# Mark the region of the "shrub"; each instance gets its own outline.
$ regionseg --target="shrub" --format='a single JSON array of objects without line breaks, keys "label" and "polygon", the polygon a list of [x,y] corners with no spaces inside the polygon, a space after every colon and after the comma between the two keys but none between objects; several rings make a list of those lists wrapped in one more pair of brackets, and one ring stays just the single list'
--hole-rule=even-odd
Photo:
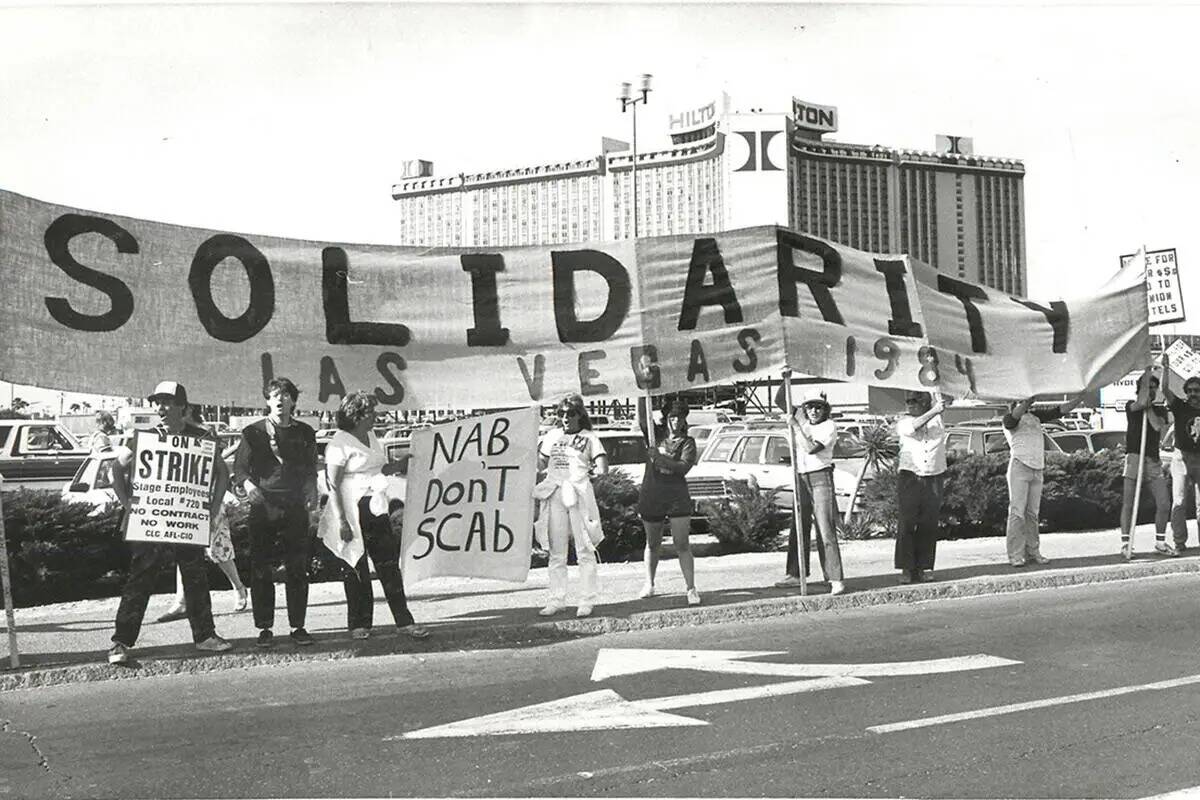
[{"label": "shrub", "polygon": [[93,516],[89,516],[93,509],[89,505],[66,503],[56,492],[21,489],[3,495],[4,525],[8,544],[14,605],[25,606],[76,599],[110,596],[120,591],[128,564],[128,555],[119,531],[121,511],[114,505]]},{"label": "shrub", "polygon": [[615,471],[594,478],[593,483],[605,537],[597,549],[600,557],[603,562],[628,561],[635,555],[640,558],[645,546],[645,532],[637,510],[639,487],[628,477]]},{"label": "shrub", "polygon": [[711,534],[730,550],[758,552],[775,550],[780,546],[781,529],[788,525],[788,512],[777,505],[778,489],[765,493],[745,482],[735,481],[729,483],[731,497],[715,501],[705,501],[700,505],[708,518]]}]

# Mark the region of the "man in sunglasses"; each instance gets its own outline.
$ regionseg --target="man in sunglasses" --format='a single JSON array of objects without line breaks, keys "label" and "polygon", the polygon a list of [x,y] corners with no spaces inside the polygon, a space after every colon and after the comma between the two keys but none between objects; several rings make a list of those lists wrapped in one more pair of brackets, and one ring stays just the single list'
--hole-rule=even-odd
[{"label": "man in sunglasses", "polygon": [[[1178,466],[1173,465],[1172,473],[1173,481],[1185,486],[1187,480],[1200,483],[1200,377],[1194,376],[1187,378],[1183,384],[1184,397],[1180,397],[1173,392],[1170,385],[1171,375],[1168,356],[1164,353],[1162,358],[1163,370],[1163,381],[1162,390],[1174,419],[1176,458],[1182,463]],[[1171,522],[1173,538],[1177,544],[1186,541],[1186,517],[1185,506],[1186,492],[1179,491],[1177,485],[1173,495]]]}]

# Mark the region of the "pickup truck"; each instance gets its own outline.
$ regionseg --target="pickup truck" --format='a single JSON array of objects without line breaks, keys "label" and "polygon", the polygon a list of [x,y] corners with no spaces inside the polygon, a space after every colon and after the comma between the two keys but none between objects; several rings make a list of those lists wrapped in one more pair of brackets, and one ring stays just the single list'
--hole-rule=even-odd
[{"label": "pickup truck", "polygon": [[57,490],[63,482],[70,480],[88,455],[88,449],[80,444],[66,428],[52,420],[20,419],[0,420],[0,474],[4,479],[2,485],[6,491],[22,488],[47,489]]}]

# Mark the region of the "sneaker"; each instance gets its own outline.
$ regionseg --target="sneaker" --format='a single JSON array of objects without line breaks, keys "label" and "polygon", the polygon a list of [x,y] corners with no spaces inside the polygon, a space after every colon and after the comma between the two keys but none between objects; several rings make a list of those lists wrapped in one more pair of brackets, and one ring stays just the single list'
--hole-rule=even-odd
[{"label": "sneaker", "polygon": [[693,588],[688,590],[686,594],[686,601],[689,606],[697,606],[701,604],[701,598],[697,590]]},{"label": "sneaker", "polygon": [[930,582],[934,580],[934,574],[932,570],[920,570],[918,573],[919,580],[922,582]]},{"label": "sneaker", "polygon": [[230,650],[233,646],[230,642],[215,634],[195,645],[197,650],[211,652],[222,652]]},{"label": "sneaker", "polygon": [[905,570],[900,573],[898,581],[901,584],[909,584],[913,583],[913,576],[911,572],[907,570]]},{"label": "sneaker", "polygon": [[119,665],[127,664],[130,660],[129,648],[120,643],[114,643],[107,653],[108,664]]},{"label": "sneaker", "polygon": [[293,630],[290,635],[291,640],[298,646],[310,646],[316,642],[311,635],[302,627]]},{"label": "sneaker", "polygon": [[832,580],[830,583],[830,595],[840,595],[846,592],[846,588],[843,581],[837,580]]},{"label": "sneaker", "polygon": [[370,628],[355,628],[350,631],[351,639],[364,640],[370,637]]},{"label": "sneaker", "polygon": [[1134,556],[1133,551],[1131,545],[1127,543],[1127,544],[1122,545],[1120,552],[1121,556],[1127,561],[1132,560]]},{"label": "sneaker", "polygon": [[1177,542],[1173,545],[1177,553],[1183,553],[1189,549],[1186,543]]},{"label": "sneaker", "polygon": [[787,588],[800,587],[802,584],[800,577],[796,576],[788,576],[783,579],[775,583],[774,586],[778,588]]},{"label": "sneaker", "polygon": [[1039,553],[1034,555],[1028,556],[1028,561],[1041,565],[1050,563],[1050,559],[1044,556]]},{"label": "sneaker", "polygon": [[540,616],[547,617],[555,615],[564,610],[564,606],[554,603],[550,603],[538,612]]},{"label": "sneaker", "polygon": [[414,623],[407,626],[401,627],[400,631],[411,638],[418,639],[422,639],[427,638],[431,635],[431,631],[427,628],[417,623]]},{"label": "sneaker", "polygon": [[261,629],[258,635],[256,645],[261,648],[270,648],[274,646],[273,632],[269,629]]},{"label": "sneaker", "polygon": [[638,599],[646,599],[652,597],[654,594],[654,587],[653,583],[647,582],[638,593]]},{"label": "sneaker", "polygon": [[1168,557],[1177,557],[1179,554],[1177,550],[1172,546],[1164,541],[1162,542],[1157,542],[1155,546],[1155,552]]},{"label": "sneaker", "polygon": [[186,607],[181,607],[177,606],[170,609],[156,619],[156,622],[163,623],[185,619],[187,618],[187,614]]},{"label": "sneaker", "polygon": [[1023,559],[1018,559],[1010,561],[1010,566],[1017,568],[1021,568],[1026,566],[1026,561]]},{"label": "sneaker", "polygon": [[592,606],[588,605],[581,605],[577,607],[576,617],[581,618],[585,618],[591,616],[593,610]]}]

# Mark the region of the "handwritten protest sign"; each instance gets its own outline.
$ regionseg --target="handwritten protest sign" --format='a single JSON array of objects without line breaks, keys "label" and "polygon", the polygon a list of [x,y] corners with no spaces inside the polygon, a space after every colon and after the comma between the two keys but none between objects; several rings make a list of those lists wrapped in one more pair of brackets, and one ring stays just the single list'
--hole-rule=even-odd
[{"label": "handwritten protest sign", "polygon": [[218,387],[227,402],[257,406],[264,380],[283,373],[302,385],[306,401],[332,407],[351,388],[367,388],[388,408],[501,407],[549,402],[571,391],[591,400],[658,394],[776,376],[785,364],[798,373],[861,384],[997,398],[1076,392],[1108,384],[1148,359],[1147,294],[1141,268],[1124,269],[1094,295],[1068,300],[1030,301],[941,272],[909,256],[867,253],[774,225],[705,234],[531,247],[459,250],[326,243],[197,229],[74,209],[0,191],[0,317],[8,323],[0,344],[0,373],[9,381],[70,390],[136,396],[145,389],[145,376],[169,363],[196,383]]},{"label": "handwritten protest sign", "polygon": [[1132,263],[1136,268],[1142,265],[1137,263],[1140,255],[1144,259],[1145,279],[1147,291],[1148,319],[1150,325],[1156,325],[1180,322],[1186,320],[1176,253],[1174,248],[1141,252],[1120,257],[1122,269]]},{"label": "handwritten protest sign", "polygon": [[536,407],[484,415],[414,432],[403,527],[402,568],[407,584],[437,576],[465,576],[524,582],[530,565],[533,513],[532,491],[536,480],[536,452],[540,414]]},{"label": "handwritten protest sign", "polygon": [[132,469],[132,504],[127,519],[125,540],[209,546],[211,537],[209,508],[214,479],[217,444],[215,440],[182,435],[171,435],[154,431],[140,431],[136,434]]}]

